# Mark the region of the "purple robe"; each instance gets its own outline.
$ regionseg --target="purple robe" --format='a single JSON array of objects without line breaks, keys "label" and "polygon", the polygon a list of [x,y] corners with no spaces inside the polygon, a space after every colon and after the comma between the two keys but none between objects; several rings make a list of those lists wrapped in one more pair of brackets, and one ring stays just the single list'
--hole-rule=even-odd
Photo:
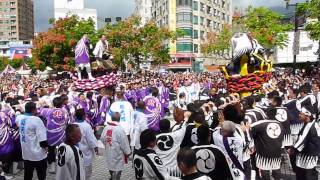
[{"label": "purple robe", "polygon": [[12,152],[14,148],[14,142],[13,135],[11,129],[12,124],[11,120],[7,115],[5,112],[0,112],[0,156],[6,155],[12,153]]},{"label": "purple robe", "polygon": [[161,104],[158,98],[151,96],[147,96],[144,100],[146,106],[145,111],[146,117],[147,115],[148,123],[148,128],[153,130],[157,132],[160,130],[159,125],[159,123],[162,117],[162,109]]},{"label": "purple robe", "polygon": [[159,87],[160,96],[159,96],[160,98],[159,99],[162,105],[163,110],[164,109],[167,109],[169,106],[169,100],[170,102],[169,97],[169,89],[166,87],[163,86]]},{"label": "purple robe", "polygon": [[75,59],[76,65],[82,64],[86,64],[90,63],[89,48],[88,49],[89,42],[87,38],[83,37],[78,43],[75,49]]},{"label": "purple robe", "polygon": [[110,101],[108,97],[107,96],[103,96],[101,99],[100,105],[98,111],[97,115],[95,119],[94,126],[100,126],[104,125],[106,118],[106,116],[109,110],[110,106]]},{"label": "purple robe", "polygon": [[61,144],[64,141],[65,137],[65,129],[68,122],[67,117],[64,110],[61,108],[41,108],[39,114],[40,112],[40,115],[46,118],[47,122],[47,136],[48,144],[51,146],[57,146]]},{"label": "purple robe", "polygon": [[125,94],[126,99],[131,103],[132,107],[135,107],[136,106],[137,98],[136,99],[135,91],[133,90],[128,90]]},{"label": "purple robe", "polygon": [[74,115],[71,113],[70,108],[71,105],[67,105],[69,104],[65,105],[64,105],[62,109],[64,110],[67,116],[68,122],[69,123],[74,123],[75,121]]},{"label": "purple robe", "polygon": [[138,101],[142,100],[151,93],[148,92],[150,91],[149,88],[144,88],[146,87],[143,88],[139,90],[137,90],[137,94],[139,94],[137,96],[139,97]]}]

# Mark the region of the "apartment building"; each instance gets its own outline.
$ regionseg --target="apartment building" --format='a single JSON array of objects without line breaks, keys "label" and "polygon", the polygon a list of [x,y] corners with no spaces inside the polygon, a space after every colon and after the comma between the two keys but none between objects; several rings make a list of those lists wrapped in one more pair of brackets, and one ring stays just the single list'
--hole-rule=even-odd
[{"label": "apartment building", "polygon": [[33,0],[0,0],[0,40],[11,41],[27,40],[31,40],[33,38],[34,34],[34,19]]},{"label": "apartment building", "polygon": [[141,17],[141,25],[145,25],[146,23],[152,19],[151,11],[152,9],[152,0],[135,0],[135,6],[134,15],[137,16]]},{"label": "apartment building", "polygon": [[232,0],[152,0],[152,18],[156,21],[158,26],[167,26],[170,30],[174,31],[178,29],[183,30],[185,33],[184,37],[180,37],[176,42],[167,42],[173,62],[186,64],[186,66],[191,66],[191,61],[204,61],[205,58],[201,52],[201,47],[200,49],[201,42],[206,40],[206,36],[208,32],[219,32],[224,24],[232,24]]}]

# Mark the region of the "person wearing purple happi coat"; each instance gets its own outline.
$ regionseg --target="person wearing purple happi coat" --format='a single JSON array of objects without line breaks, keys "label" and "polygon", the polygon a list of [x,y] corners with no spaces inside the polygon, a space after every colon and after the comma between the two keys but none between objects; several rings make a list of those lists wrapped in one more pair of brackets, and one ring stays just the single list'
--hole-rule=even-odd
[{"label": "person wearing purple happi coat", "polygon": [[126,91],[125,96],[127,100],[131,103],[132,107],[135,107],[136,103],[136,98],[135,91],[131,89],[130,89]]},{"label": "person wearing purple happi coat", "polygon": [[63,107],[62,108],[65,112],[68,120],[68,124],[71,124],[75,122],[74,113],[71,112],[72,106],[71,102],[69,105],[69,97],[66,95],[64,94],[60,96],[61,99],[63,103]]},{"label": "person wearing purple happi coat", "polygon": [[73,107],[74,105],[75,109],[84,109],[84,110],[86,114],[86,118],[87,116],[86,121],[91,125],[92,125],[92,121],[91,121],[90,117],[92,117],[94,113],[91,112],[90,109],[89,105],[84,94],[85,93],[80,93],[77,98],[75,98],[73,102]]},{"label": "person wearing purple happi coat", "polygon": [[83,35],[83,36],[77,44],[75,48],[75,61],[77,70],[78,78],[81,79],[82,79],[81,72],[84,68],[86,69],[89,79],[93,79],[91,72],[90,58],[89,53],[90,43],[86,34]]},{"label": "person wearing purple happi coat", "polygon": [[99,126],[103,126],[105,122],[107,113],[108,113],[111,104],[110,101],[110,96],[112,96],[112,91],[108,89],[102,88],[100,92],[100,97],[98,98],[101,98],[99,103],[98,104],[98,111],[94,125],[95,127]]},{"label": "person wearing purple happi coat", "polygon": [[13,135],[11,130],[12,122],[10,118],[8,116],[4,111],[1,111],[0,114],[0,159],[2,162],[2,168],[4,172],[6,175],[9,174],[10,166],[12,163],[12,155],[14,148],[14,142]]},{"label": "person wearing purple happi coat", "polygon": [[39,109],[39,114],[45,118],[47,122],[46,126],[47,128],[47,139],[49,147],[48,149],[48,153],[47,160],[49,164],[49,170],[50,174],[55,172],[56,151],[55,153],[56,147],[57,146],[58,146],[64,141],[65,137],[65,130],[68,123],[67,115],[63,109],[62,110],[63,105],[63,101],[61,97],[57,97],[53,99],[53,102],[54,108],[43,108]]},{"label": "person wearing purple happi coat", "polygon": [[138,90],[139,95],[140,99],[137,101],[142,100],[147,96],[150,94],[150,88],[144,86],[144,87],[141,88],[143,89]]},{"label": "person wearing purple happi coat", "polygon": [[169,109],[169,87],[168,89],[165,85],[161,84],[160,83],[159,92],[159,99],[161,103],[163,112],[164,114],[161,115],[164,116],[167,111],[168,113]]},{"label": "person wearing purple happi coat", "polygon": [[143,99],[142,90],[136,89],[135,92],[137,100],[138,101],[144,100]]},{"label": "person wearing purple happi coat", "polygon": [[163,110],[162,111],[162,106],[158,98],[157,98],[159,94],[159,90],[157,88],[153,87],[152,87],[150,91],[151,91],[151,95],[148,96],[144,98],[144,102],[146,107],[145,109],[145,113],[147,117],[148,121],[148,128],[153,130],[157,132],[159,132],[160,128],[159,127],[159,123],[162,118]]},{"label": "person wearing purple happi coat", "polygon": [[87,92],[86,97],[87,106],[87,110],[89,111],[87,114],[88,117],[86,118],[90,121],[88,122],[92,122],[92,126],[94,124],[95,118],[99,112],[98,113],[99,108],[98,110],[98,105],[97,101],[93,99],[93,92]]},{"label": "person wearing purple happi coat", "polygon": [[[4,172],[7,173],[9,172],[9,169],[12,164],[13,169],[13,173],[16,173],[17,165],[19,164],[16,162],[22,161],[22,156],[20,140],[20,136],[18,128],[15,122],[15,113],[13,109],[8,105],[7,104],[3,106],[0,113],[1,120],[0,121],[6,123],[10,130],[10,132],[9,134],[11,135],[10,139],[12,139],[13,143],[13,149],[11,153],[6,157],[9,159],[3,161],[3,165],[2,169],[4,169]],[[2,128],[1,128],[1,130],[6,130]]]}]

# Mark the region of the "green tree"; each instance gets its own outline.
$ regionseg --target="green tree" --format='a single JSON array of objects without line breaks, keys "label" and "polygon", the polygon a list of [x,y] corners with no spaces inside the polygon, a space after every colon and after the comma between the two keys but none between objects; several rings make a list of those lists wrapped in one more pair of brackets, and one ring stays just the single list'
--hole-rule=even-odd
[{"label": "green tree", "polygon": [[226,24],[225,24],[219,34],[214,32],[211,32],[207,33],[207,37],[205,42],[201,44],[201,51],[207,56],[217,55],[225,59],[229,59],[228,55],[227,57],[229,50],[230,52],[230,41],[232,37],[232,35],[231,26]]},{"label": "green tree", "polygon": [[34,47],[32,51],[35,66],[43,71],[47,65],[55,69],[62,70],[62,69],[69,70],[74,67],[74,49],[77,42],[81,39],[84,34],[88,34],[89,39],[94,45],[98,40],[98,36],[95,30],[95,25],[93,19],[85,20],[81,19],[77,16],[73,15],[65,18],[61,18],[57,20],[51,19],[48,21],[54,26],[46,32],[40,33],[34,38]]},{"label": "green tree", "polygon": [[301,14],[307,14],[307,15],[310,19],[307,24],[305,28],[305,30],[309,32],[310,37],[315,40],[320,41],[320,0],[310,0],[310,1],[303,3],[299,3],[298,9],[298,13]]},{"label": "green tree", "polygon": [[9,63],[9,59],[6,57],[2,56],[1,58],[0,56],[0,71],[3,71],[5,68]]},{"label": "green tree", "polygon": [[292,24],[284,24],[282,21],[283,17],[282,15],[267,8],[263,7],[254,8],[250,6],[246,11],[246,15],[235,20],[234,23],[240,27],[237,31],[250,32],[253,37],[258,40],[259,43],[264,47],[269,48],[273,48],[274,46],[283,47],[287,45],[288,39],[288,35],[285,33],[293,28]]},{"label": "green tree", "polygon": [[22,66],[25,61],[23,60],[25,59],[13,59],[9,61],[9,63],[12,67],[16,69]]},{"label": "green tree", "polygon": [[111,48],[111,52],[115,58],[115,62],[119,65],[123,63],[122,61],[130,55],[134,58],[134,63],[140,64],[140,56],[145,57],[152,56],[154,63],[167,62],[170,58],[169,53],[169,49],[164,44],[164,42],[174,41],[178,36],[179,33],[170,31],[166,28],[162,27],[158,27],[155,22],[151,21],[141,27],[141,19],[138,17],[131,17],[114,25],[109,24],[104,27],[104,33],[108,40],[109,44]]},{"label": "green tree", "polygon": [[232,34],[238,32],[249,32],[263,47],[268,48],[272,48],[275,46],[283,47],[287,44],[288,36],[285,32],[292,29],[294,27],[290,24],[284,24],[281,22],[283,18],[282,15],[267,8],[261,7],[257,8],[249,7],[246,11],[246,15],[242,16],[241,14],[235,13],[232,26],[230,25],[224,25],[219,33],[213,32],[209,32],[206,40],[201,44],[201,48],[203,53],[208,56],[216,55],[225,59],[231,59],[228,55],[230,51]]}]

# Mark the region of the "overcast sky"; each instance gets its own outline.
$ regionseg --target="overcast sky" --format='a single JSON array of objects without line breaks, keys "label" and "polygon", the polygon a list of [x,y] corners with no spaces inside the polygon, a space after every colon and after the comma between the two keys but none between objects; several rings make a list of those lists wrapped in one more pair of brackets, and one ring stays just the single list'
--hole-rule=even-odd
[{"label": "overcast sky", "polygon": [[[134,7],[134,0],[85,0],[86,4],[84,5],[88,8],[96,8],[98,12],[98,18],[103,19],[106,17],[125,17],[129,16],[133,13]],[[53,3],[54,0],[34,0],[35,12],[35,31],[38,32],[46,30],[49,26],[48,19],[54,16]],[[233,6],[240,7],[247,7],[248,5],[259,6],[266,6],[270,7],[279,6],[285,6],[284,0],[233,0]],[[292,0],[292,2],[302,1],[304,0]]]}]

